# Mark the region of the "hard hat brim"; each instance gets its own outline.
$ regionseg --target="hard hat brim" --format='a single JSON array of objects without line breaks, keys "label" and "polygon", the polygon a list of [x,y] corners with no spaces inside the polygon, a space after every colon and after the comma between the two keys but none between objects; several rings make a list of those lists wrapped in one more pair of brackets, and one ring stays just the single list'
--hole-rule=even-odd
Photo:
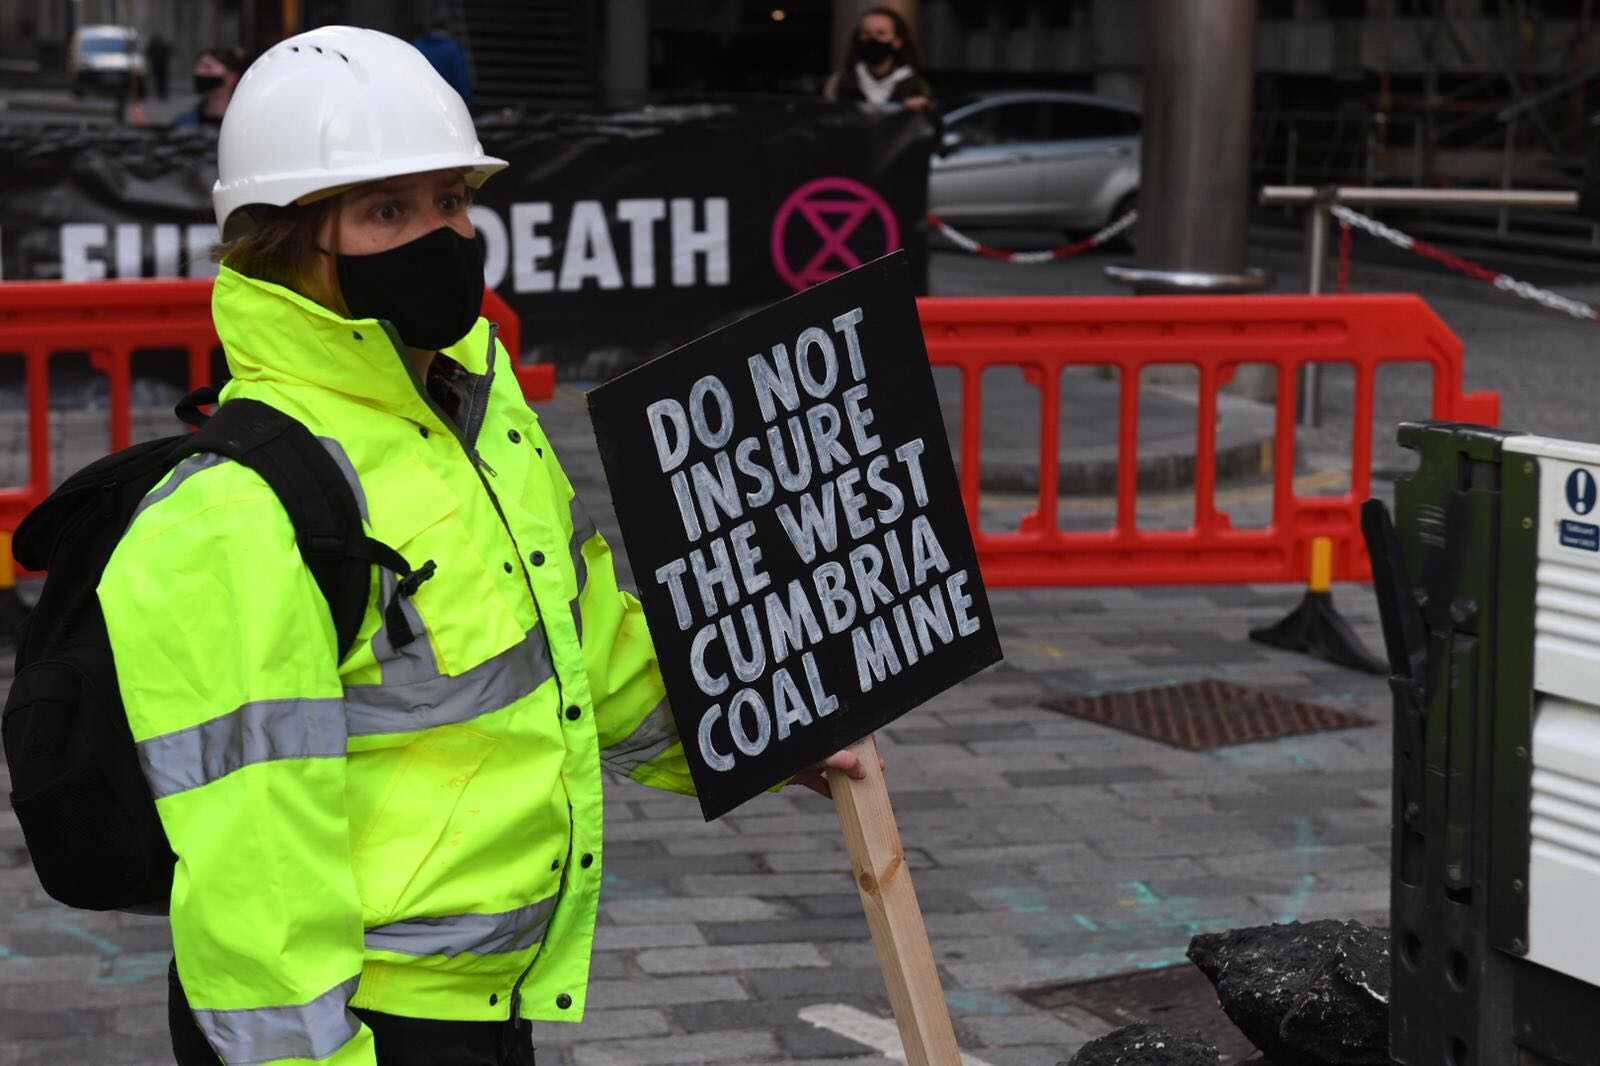
[{"label": "hard hat brim", "polygon": [[315,201],[365,183],[438,170],[461,169],[468,185],[475,189],[509,165],[506,160],[482,155],[464,157],[458,153],[446,153],[339,168],[281,172],[235,182],[225,188],[219,178],[213,187],[213,199],[218,208],[218,223],[223,241],[233,239],[247,221],[240,208],[258,204],[278,206]]}]

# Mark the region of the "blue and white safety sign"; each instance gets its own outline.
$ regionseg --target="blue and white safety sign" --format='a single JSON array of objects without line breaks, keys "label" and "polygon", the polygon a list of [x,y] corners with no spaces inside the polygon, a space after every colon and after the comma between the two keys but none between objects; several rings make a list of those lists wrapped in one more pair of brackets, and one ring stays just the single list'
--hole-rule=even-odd
[{"label": "blue and white safety sign", "polygon": [[1597,501],[1597,484],[1594,476],[1587,468],[1579,467],[1571,472],[1566,482],[1566,499],[1573,512],[1579,515],[1588,515],[1594,508]]}]

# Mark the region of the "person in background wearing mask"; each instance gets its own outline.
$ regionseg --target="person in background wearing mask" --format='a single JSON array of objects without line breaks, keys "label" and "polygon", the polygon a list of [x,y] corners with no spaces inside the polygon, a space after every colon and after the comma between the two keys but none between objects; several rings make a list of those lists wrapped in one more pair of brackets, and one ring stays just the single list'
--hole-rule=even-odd
[{"label": "person in background wearing mask", "polygon": [[248,58],[241,48],[210,48],[200,53],[193,68],[194,91],[202,96],[195,108],[179,114],[173,121],[172,128],[183,128],[220,125],[227,110],[240,79],[248,64]]},{"label": "person in background wearing mask", "polygon": [[[410,577],[382,570],[352,650],[340,661],[328,608],[275,493],[249,468],[213,455],[186,459],[141,503],[97,587],[131,730],[177,864],[169,911],[175,959],[169,974],[169,1021],[178,1065],[325,1063],[329,1066],[533,1066],[530,1021],[582,1021],[602,878],[602,766],[641,785],[689,794],[694,790],[639,601],[619,588],[610,550],[580,502],[481,307],[485,264],[469,213],[474,190],[508,164],[484,153],[465,105],[412,45],[374,30],[327,26],[277,43],[245,74],[220,129],[214,204],[222,238],[211,312],[232,373],[221,399],[253,398],[299,418],[343,469],[369,536],[405,558]],[[863,776],[855,756],[842,751],[794,780],[825,792],[825,769]]]},{"label": "person in background wearing mask", "polygon": [[843,67],[830,77],[823,89],[824,98],[845,102],[865,102],[876,105],[896,104],[915,111],[927,111],[932,105],[932,89],[920,72],[922,61],[906,20],[898,12],[886,7],[874,7],[862,15]]}]

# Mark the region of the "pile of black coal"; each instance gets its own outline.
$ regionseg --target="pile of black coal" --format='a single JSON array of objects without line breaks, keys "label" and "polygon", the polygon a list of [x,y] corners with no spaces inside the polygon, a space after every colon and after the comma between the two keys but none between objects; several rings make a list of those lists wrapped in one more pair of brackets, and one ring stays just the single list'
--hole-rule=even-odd
[{"label": "pile of black coal", "polygon": [[1214,984],[1222,1010],[1274,1066],[1389,1066],[1388,1033],[1390,974],[1388,930],[1349,921],[1324,920],[1238,929],[1222,933],[1198,935],[1191,940],[1188,956]]},{"label": "pile of black coal", "polygon": [[1160,1025],[1140,1024],[1123,1027],[1085,1044],[1069,1062],[1067,1066],[1217,1066],[1219,1059],[1218,1049],[1203,1039],[1199,1033],[1182,1033]]}]

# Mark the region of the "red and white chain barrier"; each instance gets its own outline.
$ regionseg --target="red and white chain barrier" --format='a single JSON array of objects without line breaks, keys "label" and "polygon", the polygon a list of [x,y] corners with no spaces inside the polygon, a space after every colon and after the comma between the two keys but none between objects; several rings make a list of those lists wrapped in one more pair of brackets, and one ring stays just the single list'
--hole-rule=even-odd
[{"label": "red and white chain barrier", "polygon": [[1043,251],[1010,251],[985,245],[968,237],[951,227],[931,211],[926,218],[930,226],[964,251],[992,259],[1015,263],[1042,263],[1069,258],[1105,244],[1137,222],[1137,211],[1129,211],[1118,219],[1092,235],[1079,241]]},{"label": "red and white chain barrier", "polygon": [[[1354,228],[1489,284],[1497,289],[1586,321],[1600,321],[1600,308],[1521,281],[1448,252],[1428,242],[1417,239],[1342,205],[1331,205],[1330,212],[1342,225],[1338,285],[1338,292],[1348,291],[1350,264],[1350,230]],[[1131,211],[1094,234],[1079,241],[1040,251],[1011,251],[986,245],[963,234],[931,212],[926,216],[929,225],[962,250],[987,258],[1014,263],[1037,264],[1070,258],[1106,244],[1137,222],[1138,211]]]},{"label": "red and white chain barrier", "polygon": [[[1343,226],[1358,229],[1393,245],[1437,262],[1449,268],[1487,283],[1500,290],[1583,320],[1600,321],[1600,311],[1591,305],[1512,278],[1507,275],[1464,259],[1427,242],[1417,239],[1342,205],[1332,205],[1329,211]],[[1342,292],[1348,276],[1342,262],[1340,283]],[[1346,258],[1341,248],[1341,259]]]}]

